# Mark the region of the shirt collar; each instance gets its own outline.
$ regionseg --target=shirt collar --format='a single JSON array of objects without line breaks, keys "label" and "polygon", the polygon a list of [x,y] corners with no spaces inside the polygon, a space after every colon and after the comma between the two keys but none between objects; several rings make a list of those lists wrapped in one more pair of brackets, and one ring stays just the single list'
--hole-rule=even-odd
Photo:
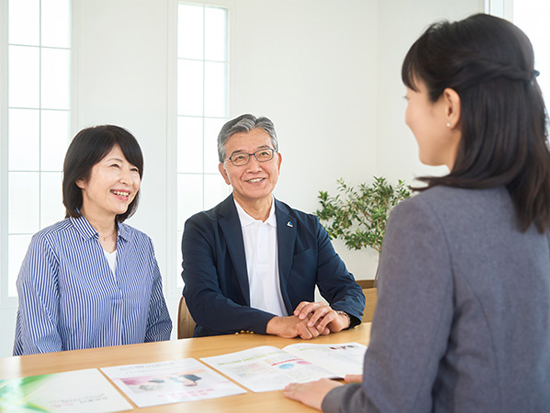
[{"label": "shirt collar", "polygon": [[[261,220],[257,220],[252,217],[234,200],[238,214],[240,222],[242,227],[246,227],[254,224],[257,222],[263,223]],[[275,199],[273,196],[272,204],[270,210],[269,216],[264,223],[276,228],[277,224],[275,212]]]},{"label": "shirt collar", "polygon": [[[69,217],[71,222],[77,231],[81,236],[84,239],[98,238],[99,236],[97,232],[86,219],[82,214],[79,218]],[[126,241],[130,240],[129,239],[129,231],[126,225],[118,223],[118,236]]]}]

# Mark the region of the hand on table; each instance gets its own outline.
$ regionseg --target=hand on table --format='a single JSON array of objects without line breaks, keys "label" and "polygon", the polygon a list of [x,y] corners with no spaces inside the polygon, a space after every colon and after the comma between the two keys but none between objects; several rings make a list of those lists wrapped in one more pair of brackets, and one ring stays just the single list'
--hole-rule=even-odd
[{"label": "hand on table", "polygon": [[299,337],[303,339],[309,339],[314,338],[320,335],[326,335],[330,334],[330,330],[326,328],[320,331],[318,327],[308,325],[309,317],[305,319],[300,319],[299,317],[295,316],[280,317],[276,316],[269,321],[266,327],[266,334],[276,335],[285,338],[290,338]]},{"label": "hand on table", "polygon": [[338,332],[349,327],[350,323],[350,318],[344,314],[340,314],[334,310],[328,305],[322,302],[311,302],[303,301],[295,308],[294,315],[296,316],[301,320],[309,319],[308,324],[307,322],[308,327],[316,327],[318,331],[324,331],[327,329],[331,332]]},{"label": "hand on table", "polygon": [[284,394],[287,398],[298,401],[310,407],[321,410],[322,402],[327,393],[334,388],[342,385],[342,384],[332,380],[326,379],[322,379],[317,381],[302,384],[292,383],[285,387]]},{"label": "hand on table", "polygon": [[349,374],[351,375],[347,375],[344,377],[344,381],[347,383],[360,383],[363,381],[363,377],[362,374]]}]

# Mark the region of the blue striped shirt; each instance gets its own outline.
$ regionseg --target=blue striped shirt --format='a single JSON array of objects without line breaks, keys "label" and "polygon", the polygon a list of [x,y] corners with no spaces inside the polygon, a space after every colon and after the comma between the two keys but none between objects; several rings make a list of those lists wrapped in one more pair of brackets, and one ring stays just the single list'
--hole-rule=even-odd
[{"label": "blue striped shirt", "polygon": [[162,290],[162,280],[150,238],[143,233],[125,224],[118,225],[116,278],[114,277],[99,241],[97,233],[84,217],[66,219],[42,230],[33,236],[17,280],[19,299],[13,355],[20,355],[168,340],[170,336],[172,325]]}]

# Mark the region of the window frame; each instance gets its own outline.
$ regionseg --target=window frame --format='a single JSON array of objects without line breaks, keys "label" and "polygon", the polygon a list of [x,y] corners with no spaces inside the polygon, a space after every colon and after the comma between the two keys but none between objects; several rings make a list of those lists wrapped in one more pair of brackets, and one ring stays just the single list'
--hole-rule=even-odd
[{"label": "window frame", "polygon": [[485,13],[493,15],[499,17],[504,18],[508,20],[513,21],[513,9],[514,3],[513,5],[514,0],[485,0]]},{"label": "window frame", "polygon": [[[10,174],[9,161],[9,112],[10,108],[9,101],[9,25],[9,0],[0,1],[0,88],[1,92],[0,97],[0,309],[12,309],[17,306],[18,296],[9,296],[9,216],[9,178]],[[38,103],[38,108],[31,108],[40,112],[50,110],[67,112],[69,124],[68,129],[68,144],[74,133],[76,123],[76,112],[75,108],[77,75],[76,70],[76,55],[74,46],[77,42],[77,29],[78,1],[69,0],[69,7],[70,45],[66,48],[62,47],[36,46],[39,50],[46,49],[63,49],[69,51],[69,102],[68,109],[51,109],[42,107],[42,102]],[[40,174],[52,172],[59,173],[59,171],[45,171],[40,166],[36,173]],[[39,145],[41,141],[42,131],[39,131]],[[42,83],[42,75],[39,79],[39,88]],[[40,197],[41,185],[39,185],[38,197]],[[39,147],[39,154],[43,153]]]},{"label": "window frame", "polygon": [[8,164],[9,160],[8,153],[8,61],[8,1],[1,1],[0,4],[0,69],[0,88],[4,93],[0,94],[0,166],[0,205],[0,308],[13,307],[17,302],[17,297],[8,297],[7,291],[9,283],[8,262],[7,258],[8,252],[8,209],[9,205],[8,192]]},{"label": "window frame", "polygon": [[[167,267],[165,272],[166,276],[164,280],[165,285],[166,297],[174,299],[180,297],[182,293],[181,281],[181,274],[182,270],[181,263],[178,259],[181,249],[181,238],[178,233],[184,229],[178,227],[178,188],[177,139],[178,110],[177,93],[178,81],[177,77],[178,71],[178,14],[179,4],[194,4],[209,7],[221,7],[228,10],[228,25],[227,29],[228,41],[228,77],[227,92],[228,118],[232,117],[231,112],[233,93],[232,73],[234,73],[234,64],[231,59],[232,50],[234,50],[234,32],[235,0],[172,0],[169,5],[168,37],[168,103],[167,130],[168,134],[167,147],[167,187],[175,189],[167,193],[167,218],[166,245],[168,246],[166,255]],[[202,176],[206,175],[203,169]]]}]

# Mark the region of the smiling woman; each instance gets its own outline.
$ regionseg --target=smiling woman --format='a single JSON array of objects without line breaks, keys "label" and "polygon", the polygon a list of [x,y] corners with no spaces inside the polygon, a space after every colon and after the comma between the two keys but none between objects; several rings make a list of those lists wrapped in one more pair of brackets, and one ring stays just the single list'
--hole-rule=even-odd
[{"label": "smiling woman", "polygon": [[[63,187],[67,218],[71,216],[77,218],[83,215],[98,232],[100,242],[106,251],[113,252],[116,248],[116,221],[121,222],[132,215],[137,207],[139,190],[143,171],[143,158],[139,146],[131,134],[124,129],[109,125],[84,130],[79,133],[68,150],[64,167],[67,176],[64,180]],[[85,135],[85,139],[79,135]]]},{"label": "smiling woman", "polygon": [[162,291],[161,277],[150,238],[122,222],[136,210],[143,168],[143,157],[138,143],[128,131],[116,126],[106,125],[82,130],[74,138],[65,157],[63,183],[63,202],[66,208],[66,219],[46,228],[34,235],[22,266],[17,283],[19,297],[14,354],[18,355],[157,341],[169,339],[172,325]]}]

